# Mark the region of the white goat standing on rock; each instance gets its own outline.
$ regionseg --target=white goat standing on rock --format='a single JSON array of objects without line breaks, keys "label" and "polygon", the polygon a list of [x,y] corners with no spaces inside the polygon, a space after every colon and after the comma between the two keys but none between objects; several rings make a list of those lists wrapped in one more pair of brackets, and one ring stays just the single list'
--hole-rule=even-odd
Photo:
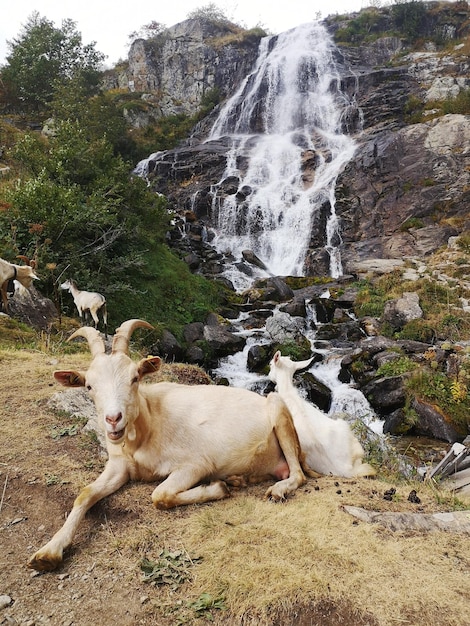
[{"label": "white goat standing on rock", "polygon": [[286,404],[292,415],[299,439],[302,451],[305,455],[306,462],[310,468],[322,474],[340,476],[349,478],[376,475],[376,470],[367,463],[363,463],[364,451],[359,441],[353,433],[348,423],[341,419],[333,419],[312,404],[300,396],[293,382],[294,373],[299,370],[307,368],[311,363],[312,359],[296,362],[277,351],[270,363],[269,379],[276,384],[276,389]]},{"label": "white goat standing on rock", "polygon": [[60,289],[67,290],[72,294],[81,322],[85,314],[85,323],[89,311],[94,321],[95,328],[97,328],[99,323],[98,312],[101,308],[105,333],[105,337],[107,340],[107,316],[106,299],[102,294],[95,292],[82,291],[78,289],[77,285],[74,281],[70,279],[61,284]]}]

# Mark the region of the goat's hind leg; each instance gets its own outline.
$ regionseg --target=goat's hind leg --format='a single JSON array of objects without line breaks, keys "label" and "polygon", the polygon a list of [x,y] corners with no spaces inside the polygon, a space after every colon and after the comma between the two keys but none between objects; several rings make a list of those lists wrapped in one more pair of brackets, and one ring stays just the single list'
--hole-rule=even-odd
[{"label": "goat's hind leg", "polygon": [[288,466],[289,470],[289,477],[277,482],[267,490],[266,496],[278,501],[283,500],[291,493],[307,481],[306,480],[301,464],[301,450],[298,436],[293,423],[292,417],[279,395],[275,393],[268,394],[268,403],[269,417],[273,424],[274,431]]},{"label": "goat's hind leg", "polygon": [[218,480],[205,484],[199,484],[203,477],[197,469],[185,467],[172,473],[161,483],[154,490],[152,494],[152,502],[158,508],[164,510],[179,506],[202,503],[226,498],[231,495],[226,484],[222,480]]}]

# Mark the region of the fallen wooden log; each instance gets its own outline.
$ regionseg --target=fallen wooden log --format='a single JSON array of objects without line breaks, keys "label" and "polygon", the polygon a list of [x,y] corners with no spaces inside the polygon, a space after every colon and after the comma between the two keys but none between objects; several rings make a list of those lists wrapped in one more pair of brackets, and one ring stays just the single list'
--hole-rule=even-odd
[{"label": "fallen wooden log", "polygon": [[347,513],[364,522],[380,524],[393,531],[405,531],[416,530],[429,532],[430,531],[439,531],[465,533],[470,535],[470,510],[438,513],[377,512],[378,511],[370,511],[359,507],[349,506],[342,507]]},{"label": "fallen wooden log", "polygon": [[444,478],[461,470],[465,469],[470,466],[470,447],[466,445],[458,443],[454,443],[440,463],[432,469],[430,471],[427,476],[429,478],[437,477]]},{"label": "fallen wooden log", "polygon": [[446,489],[458,492],[458,495],[470,495],[470,468],[466,468],[453,474],[446,479],[443,483]]}]

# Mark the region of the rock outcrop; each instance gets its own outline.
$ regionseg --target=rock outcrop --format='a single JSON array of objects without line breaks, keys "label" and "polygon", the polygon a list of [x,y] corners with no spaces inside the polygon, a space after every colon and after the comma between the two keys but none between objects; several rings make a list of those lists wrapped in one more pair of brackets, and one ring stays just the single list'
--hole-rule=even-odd
[{"label": "rock outcrop", "polygon": [[178,114],[192,115],[198,110],[205,95],[212,90],[217,90],[222,98],[228,97],[248,73],[256,59],[261,34],[254,32],[247,33],[230,22],[193,18],[172,26],[150,39],[136,39],[130,47],[127,68],[106,73],[105,88],[125,88],[132,92],[140,93],[148,115],[147,121],[142,118],[142,111],[126,111],[127,119],[136,126],[159,117]]}]

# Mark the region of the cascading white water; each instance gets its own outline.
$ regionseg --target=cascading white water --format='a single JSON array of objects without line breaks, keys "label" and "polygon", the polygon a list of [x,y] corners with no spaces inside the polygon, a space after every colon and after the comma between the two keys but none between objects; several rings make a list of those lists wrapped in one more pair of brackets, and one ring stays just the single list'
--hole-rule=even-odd
[{"label": "cascading white water", "polygon": [[[326,248],[330,254],[330,273],[334,278],[343,274],[338,247],[340,237],[335,209],[335,186],[338,175],[355,152],[355,142],[341,131],[341,117],[349,103],[339,89],[340,82],[334,59],[334,44],[326,29],[318,21],[299,26],[276,37],[267,37],[261,41],[258,61],[253,71],[223,108],[212,129],[209,140],[225,136],[231,136],[232,147],[228,156],[226,169],[221,181],[213,187],[213,224],[216,230],[215,246],[224,253],[230,252],[237,259],[246,248],[252,250],[274,275],[303,275],[305,259],[312,233],[313,216],[323,207],[330,207],[326,232]],[[218,193],[223,181],[233,176],[239,179],[238,193],[223,197]],[[302,167],[306,160],[315,161],[313,180],[303,174]]]}]

